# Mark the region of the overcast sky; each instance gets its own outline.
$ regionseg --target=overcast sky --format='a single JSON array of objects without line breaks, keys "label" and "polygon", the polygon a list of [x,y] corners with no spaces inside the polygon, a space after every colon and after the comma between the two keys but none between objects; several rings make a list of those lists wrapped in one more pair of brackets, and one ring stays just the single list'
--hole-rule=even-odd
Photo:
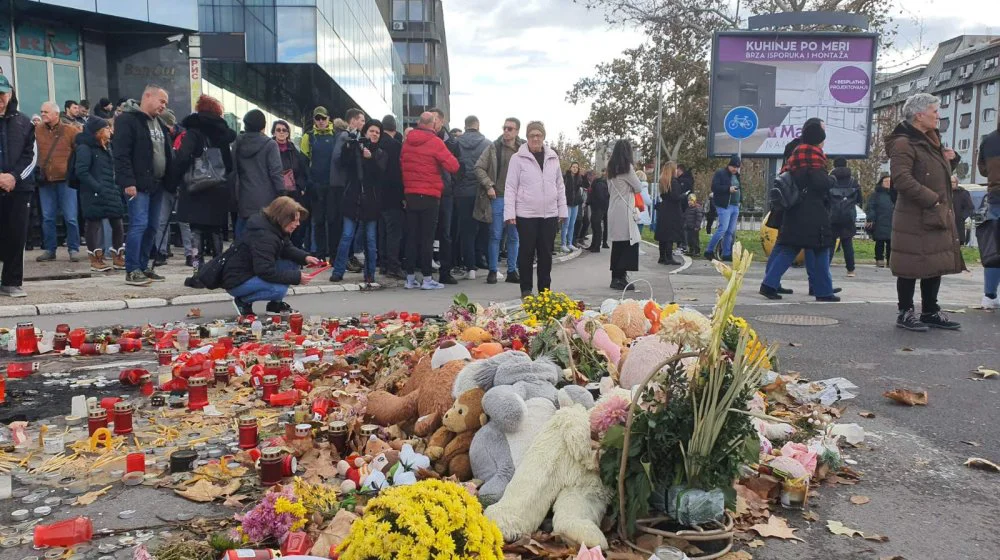
[{"label": "overcast sky", "polygon": [[[481,119],[483,133],[492,138],[499,135],[504,117],[515,116],[525,122],[538,119],[545,121],[549,139],[554,141],[560,131],[575,139],[578,126],[590,111],[587,105],[574,106],[565,101],[566,93],[578,79],[593,71],[596,64],[613,59],[625,49],[638,45],[644,38],[637,30],[608,27],[601,12],[587,10],[569,0],[444,0],[451,76],[451,124],[460,128],[466,115],[475,114]],[[892,65],[893,72],[927,60],[938,43],[957,34],[1000,34],[1000,19],[991,27],[982,21],[992,20],[996,11],[996,2],[984,0],[905,0],[905,8],[899,8],[895,21],[898,25],[897,49],[882,53],[881,66]]]}]

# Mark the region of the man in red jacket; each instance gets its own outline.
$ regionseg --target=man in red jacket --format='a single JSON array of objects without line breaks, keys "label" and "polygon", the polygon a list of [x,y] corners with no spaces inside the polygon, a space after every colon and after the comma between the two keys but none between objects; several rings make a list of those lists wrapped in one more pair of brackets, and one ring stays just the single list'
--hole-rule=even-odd
[{"label": "man in red jacket", "polygon": [[[426,112],[421,114],[417,128],[406,135],[401,154],[401,162],[408,231],[406,243],[406,289],[442,289],[443,285],[433,279],[431,263],[441,195],[443,189],[442,170],[452,173],[458,172],[460,164],[433,130],[434,113]],[[415,281],[415,270],[418,259],[423,278],[422,285]]]}]

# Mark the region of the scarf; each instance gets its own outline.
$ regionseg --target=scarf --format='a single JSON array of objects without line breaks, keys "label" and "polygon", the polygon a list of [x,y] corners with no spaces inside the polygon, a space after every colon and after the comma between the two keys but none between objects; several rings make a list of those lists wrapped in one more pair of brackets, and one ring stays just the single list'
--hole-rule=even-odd
[{"label": "scarf", "polygon": [[799,144],[794,150],[789,158],[786,166],[788,171],[792,172],[800,170],[817,169],[825,169],[827,159],[826,156],[820,147],[808,144]]}]

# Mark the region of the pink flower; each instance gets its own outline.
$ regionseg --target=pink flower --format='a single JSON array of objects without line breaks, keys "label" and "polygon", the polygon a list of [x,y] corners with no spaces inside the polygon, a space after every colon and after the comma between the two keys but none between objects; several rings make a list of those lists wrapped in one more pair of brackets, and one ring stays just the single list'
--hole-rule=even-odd
[{"label": "pink flower", "polygon": [[627,419],[630,404],[629,400],[619,395],[612,395],[599,401],[590,412],[590,420],[591,430],[602,436],[614,425],[624,425]]}]

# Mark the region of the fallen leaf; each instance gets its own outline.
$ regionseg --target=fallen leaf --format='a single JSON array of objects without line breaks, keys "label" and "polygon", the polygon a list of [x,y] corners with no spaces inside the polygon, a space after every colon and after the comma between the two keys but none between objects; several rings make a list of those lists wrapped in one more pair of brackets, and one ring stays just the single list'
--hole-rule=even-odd
[{"label": "fallen leaf", "polygon": [[897,556],[885,557],[880,557],[879,560],[906,560],[903,556],[895,555]]},{"label": "fallen leaf", "polygon": [[248,495],[238,494],[227,497],[222,505],[225,507],[239,508],[243,507],[242,501],[248,498]]},{"label": "fallen leaf", "polygon": [[76,501],[76,505],[88,505],[94,502],[97,498],[106,493],[112,488],[109,486],[98,490],[92,491],[84,494],[78,497]]},{"label": "fallen leaf", "polygon": [[195,307],[191,308],[190,308],[186,316],[188,318],[200,318],[202,315],[200,308]]},{"label": "fallen leaf", "polygon": [[901,350],[901,351],[906,352],[913,352],[913,348],[905,347],[904,346]]},{"label": "fallen leaf", "polygon": [[983,470],[986,470],[1000,473],[1000,466],[986,459],[973,457],[968,459],[964,464],[966,466]]},{"label": "fallen leaf", "polygon": [[765,542],[759,539],[755,539],[755,540],[748,542],[748,546],[755,549],[761,547],[765,545]]},{"label": "fallen leaf", "polygon": [[895,390],[885,392],[883,396],[898,402],[909,406],[922,405],[926,405],[928,402],[928,393],[925,391],[916,392],[906,389],[893,389]]},{"label": "fallen leaf", "polygon": [[321,532],[311,550],[311,553],[315,555],[327,555],[333,546],[338,545],[346,538],[354,521],[358,519],[358,516],[348,510],[340,509],[331,521]]},{"label": "fallen leaf", "polygon": [[974,447],[979,447],[982,445],[981,444],[975,441],[961,441],[961,443]]},{"label": "fallen leaf", "polygon": [[988,369],[983,366],[979,366],[974,372],[980,374],[984,378],[989,378],[1000,375],[999,371],[991,369]]},{"label": "fallen leaf", "polygon": [[802,514],[803,519],[811,522],[815,522],[819,520],[819,515],[812,511],[807,511]]},{"label": "fallen leaf", "polygon": [[730,552],[719,558],[719,560],[752,560],[752,555],[745,551],[734,551]]},{"label": "fallen leaf", "polygon": [[863,539],[878,542],[889,542],[889,537],[876,534],[863,534]]},{"label": "fallen leaf", "polygon": [[872,412],[868,411],[859,411],[859,416],[863,417],[868,419],[875,418],[876,415]]},{"label": "fallen leaf", "polygon": [[800,343],[794,342],[790,342],[789,345],[791,347],[800,347],[803,345]]},{"label": "fallen leaf", "polygon": [[844,526],[841,522],[833,520],[827,520],[827,527],[830,532],[836,535],[841,535],[851,537],[862,534],[860,531]]},{"label": "fallen leaf", "polygon": [[860,495],[855,495],[850,498],[850,503],[857,505],[862,505],[866,504],[870,502],[870,498],[866,496]]},{"label": "fallen leaf", "polygon": [[229,496],[238,490],[241,484],[241,480],[234,480],[224,486],[217,486],[204,479],[199,479],[195,483],[185,490],[175,490],[175,493],[190,500],[197,502],[211,502],[216,499]]},{"label": "fallen leaf", "polygon": [[772,537],[789,540],[797,540],[803,542],[805,541],[793,534],[796,529],[788,526],[787,520],[776,515],[772,515],[766,524],[757,524],[752,526],[750,530],[754,531],[762,537]]},{"label": "fallen leaf", "polygon": [[943,309],[942,311],[949,313],[963,314],[967,312],[966,311],[963,307],[963,309]]}]

